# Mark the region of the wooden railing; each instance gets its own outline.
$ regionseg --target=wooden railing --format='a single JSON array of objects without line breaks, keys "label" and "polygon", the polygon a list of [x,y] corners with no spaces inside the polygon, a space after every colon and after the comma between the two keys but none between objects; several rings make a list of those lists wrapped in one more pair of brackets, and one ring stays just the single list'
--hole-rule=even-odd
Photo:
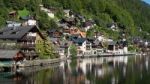
[{"label": "wooden railing", "polygon": [[36,37],[32,36],[27,36],[22,39],[23,40],[28,40],[26,41],[30,40],[32,41],[36,40]]},{"label": "wooden railing", "polygon": [[26,55],[24,56],[35,56],[39,55],[35,52],[27,51],[29,52],[22,52]]},{"label": "wooden railing", "polygon": [[30,44],[23,43],[19,44],[20,46],[20,48],[35,48],[35,44]]}]

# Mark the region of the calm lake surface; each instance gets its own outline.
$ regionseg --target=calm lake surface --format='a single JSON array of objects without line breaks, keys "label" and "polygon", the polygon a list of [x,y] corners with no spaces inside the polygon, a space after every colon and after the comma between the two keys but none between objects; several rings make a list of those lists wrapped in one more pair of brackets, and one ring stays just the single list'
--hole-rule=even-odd
[{"label": "calm lake surface", "polygon": [[85,59],[69,60],[56,64],[48,66],[39,67],[25,68],[21,68],[19,69],[15,72],[0,72],[0,84],[150,84],[150,56],[120,56],[116,57],[111,57],[91,58]]}]

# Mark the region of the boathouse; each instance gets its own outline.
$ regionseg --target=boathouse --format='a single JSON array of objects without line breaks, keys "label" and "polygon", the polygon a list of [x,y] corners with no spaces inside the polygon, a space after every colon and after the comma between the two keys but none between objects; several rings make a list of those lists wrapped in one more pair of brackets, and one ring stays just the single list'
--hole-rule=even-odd
[{"label": "boathouse", "polygon": [[6,67],[7,65],[8,67],[13,66],[11,65],[19,61],[23,61],[25,56],[24,55],[21,51],[17,50],[0,50],[0,65],[1,67],[4,66]]}]

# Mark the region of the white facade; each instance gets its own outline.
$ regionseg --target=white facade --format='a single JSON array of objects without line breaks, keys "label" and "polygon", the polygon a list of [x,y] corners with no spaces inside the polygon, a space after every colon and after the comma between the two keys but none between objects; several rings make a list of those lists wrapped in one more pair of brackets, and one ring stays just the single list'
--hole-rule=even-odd
[{"label": "white facade", "polygon": [[64,49],[60,49],[59,51],[59,55],[62,57],[65,56],[65,52]]},{"label": "white facade", "polygon": [[86,32],[87,31],[88,31],[91,27],[92,26],[88,26],[84,28]]},{"label": "white facade", "polygon": [[128,47],[124,47],[123,50],[124,54],[128,53]]},{"label": "white facade", "polygon": [[37,24],[36,20],[28,20],[27,23],[28,25],[32,26]]},{"label": "white facade", "polygon": [[[81,46],[78,46],[78,56],[85,54],[83,53],[86,52],[86,41],[84,41]],[[79,53],[79,51],[82,51],[82,53]]]},{"label": "white facade", "polygon": [[17,27],[21,26],[21,23],[17,23],[13,22],[15,23],[10,23],[6,26],[11,27]]},{"label": "white facade", "polygon": [[69,17],[69,14],[70,10],[68,9],[69,10],[64,10],[65,16],[68,17]]},{"label": "white facade", "polygon": [[78,47],[80,47],[80,51],[81,49],[84,53],[86,50],[86,41],[82,44],[83,45]]},{"label": "white facade", "polygon": [[106,39],[102,36],[97,36],[96,41],[95,39],[94,43],[98,43],[104,41]]},{"label": "white facade", "polygon": [[36,37],[37,33],[35,33],[30,32],[26,35],[28,36],[31,36]]}]

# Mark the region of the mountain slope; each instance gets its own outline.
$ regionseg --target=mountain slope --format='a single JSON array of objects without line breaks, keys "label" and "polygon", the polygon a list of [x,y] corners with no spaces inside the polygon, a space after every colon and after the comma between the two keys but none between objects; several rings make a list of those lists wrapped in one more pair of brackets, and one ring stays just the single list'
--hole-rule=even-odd
[{"label": "mountain slope", "polygon": [[[126,29],[127,33],[131,36],[139,35],[140,36],[144,38],[149,38],[149,36],[147,34],[148,31],[150,33],[150,10],[150,6],[142,1],[140,0],[74,0],[76,1],[70,0],[28,0],[7,0],[7,2],[4,0],[0,0],[0,7],[1,5],[0,12],[0,25],[4,25],[5,24],[5,20],[10,19],[8,16],[8,13],[13,10],[19,10],[24,8],[24,7],[30,11],[30,14],[35,15],[37,20],[41,21],[39,23],[43,25],[44,28],[42,29],[50,28],[48,27],[52,26],[47,23],[50,22],[44,14],[39,11],[39,4],[44,4],[45,7],[49,7],[49,8],[53,7],[61,9],[70,9],[77,13],[78,13],[84,16],[88,19],[89,19],[93,18],[96,22],[98,26],[105,28],[107,25],[108,24],[114,22],[118,23],[119,25],[123,25]],[[143,32],[139,31],[139,28],[142,28]],[[58,15],[59,17],[59,14],[55,14]],[[44,20],[44,23],[40,23],[43,22]]]}]

